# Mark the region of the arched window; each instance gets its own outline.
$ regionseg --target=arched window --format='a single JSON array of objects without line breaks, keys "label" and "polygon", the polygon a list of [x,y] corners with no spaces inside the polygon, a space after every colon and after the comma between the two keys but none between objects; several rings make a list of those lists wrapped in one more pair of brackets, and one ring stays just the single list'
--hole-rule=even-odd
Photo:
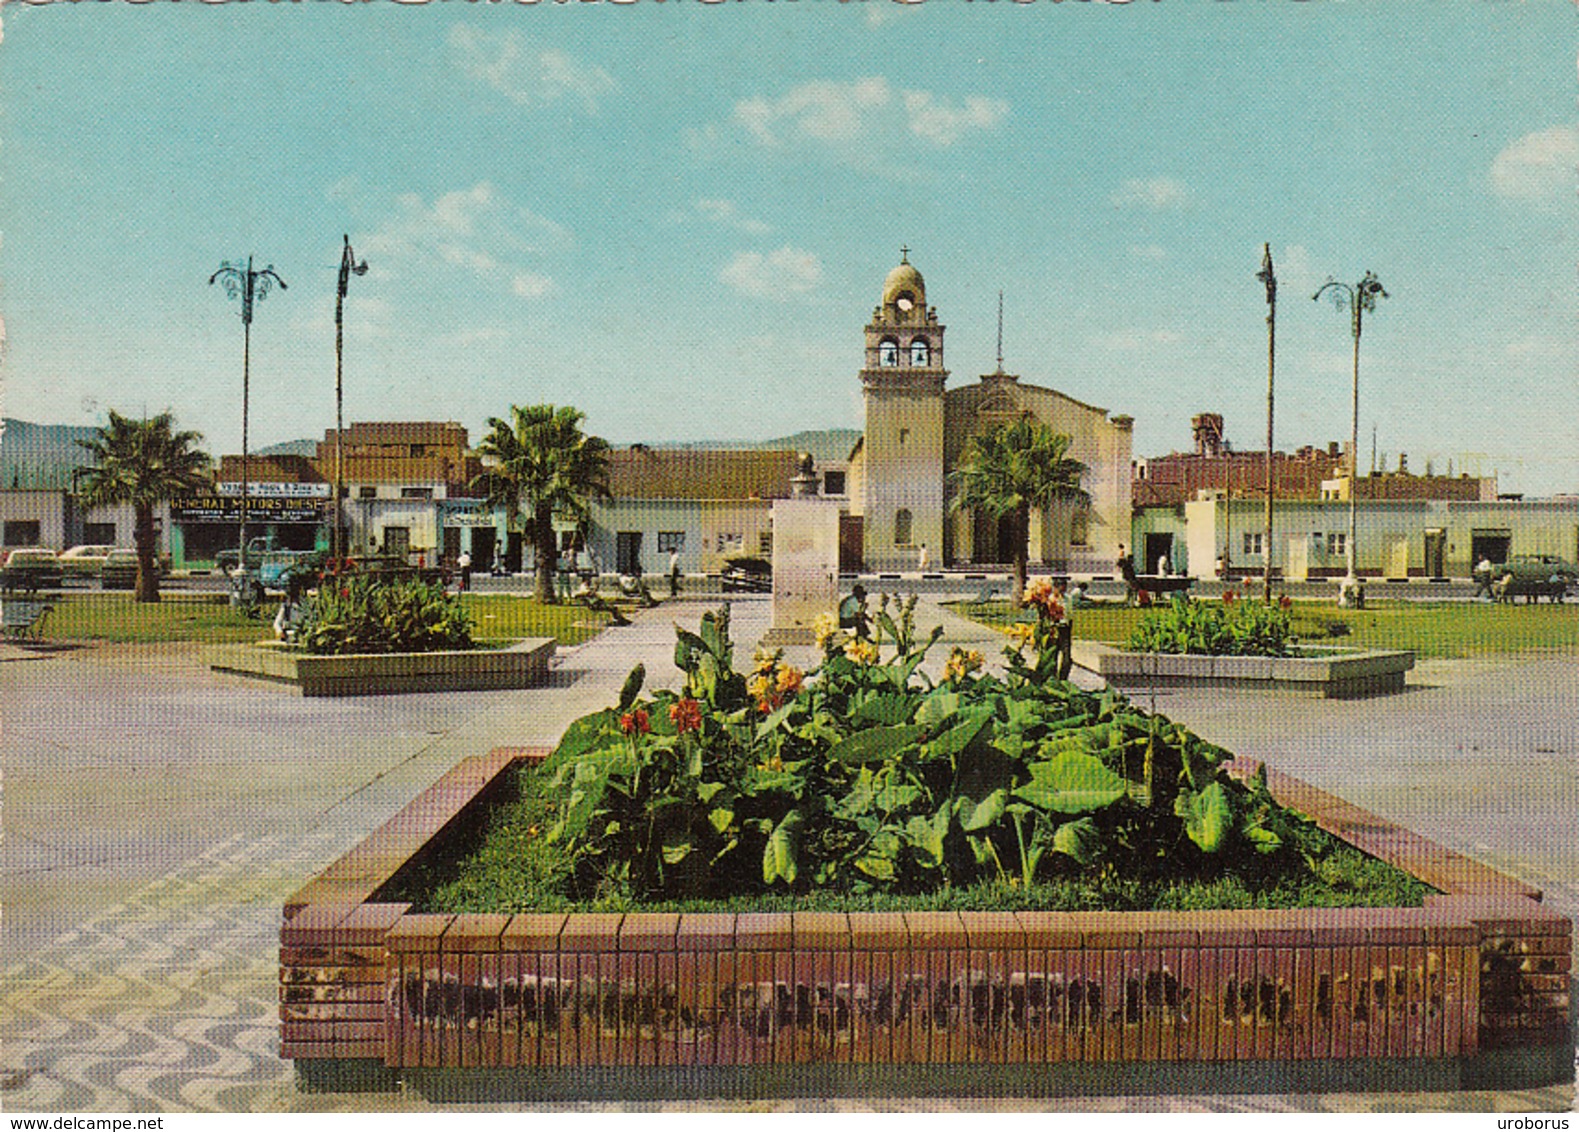
[{"label": "arched window", "polygon": [[928,341],[924,338],[915,338],[910,345],[910,365],[915,366],[928,366],[930,362],[930,349]]},{"label": "arched window", "polygon": [[883,339],[879,344],[879,366],[892,367],[899,365],[899,350],[898,343],[892,339]]},{"label": "arched window", "polygon": [[908,509],[899,509],[895,515],[895,536],[894,541],[896,546],[909,546],[912,540],[912,512]]}]

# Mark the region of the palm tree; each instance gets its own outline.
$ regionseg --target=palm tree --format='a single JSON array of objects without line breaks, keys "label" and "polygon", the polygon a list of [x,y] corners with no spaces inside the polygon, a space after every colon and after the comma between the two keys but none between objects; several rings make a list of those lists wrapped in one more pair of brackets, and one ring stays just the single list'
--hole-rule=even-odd
[{"label": "palm tree", "polygon": [[525,529],[536,553],[536,599],[554,603],[558,553],[552,521],[555,515],[583,521],[592,502],[612,500],[608,485],[609,444],[602,438],[585,434],[581,427],[586,415],[573,407],[545,404],[511,408],[511,419],[490,418],[489,433],[478,446],[478,452],[495,461],[473,483],[484,491],[490,504],[505,507],[512,530],[524,513],[526,517]]},{"label": "palm tree", "polygon": [[95,458],[83,476],[80,497],[84,507],[128,503],[134,508],[134,545],[139,561],[134,596],[135,602],[159,602],[156,535],[153,512],[158,503],[213,487],[210,455],[195,447],[203,438],[196,431],[175,431],[173,413],[166,411],[150,419],[134,419],[109,411],[109,425],[99,427],[95,437],[77,442]]},{"label": "palm tree", "polygon": [[1072,438],[1054,433],[1051,428],[1026,414],[990,432],[970,436],[959,467],[949,475],[956,488],[951,506],[954,511],[977,510],[998,519],[1012,515],[1014,586],[1013,605],[1021,607],[1027,579],[1029,525],[1030,510],[1061,502],[1089,505],[1090,496],[1079,486],[1087,466],[1066,456]]}]

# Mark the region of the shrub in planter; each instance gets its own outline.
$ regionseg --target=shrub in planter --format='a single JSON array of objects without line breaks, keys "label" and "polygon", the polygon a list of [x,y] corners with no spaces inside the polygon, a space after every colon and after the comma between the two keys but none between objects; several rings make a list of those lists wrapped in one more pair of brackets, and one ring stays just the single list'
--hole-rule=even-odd
[{"label": "shrub in planter", "polygon": [[913,632],[914,599],[891,609],[885,597],[866,636],[843,631],[831,615],[817,626],[824,660],[812,675],[786,664],[781,653],[759,653],[745,675],[734,670],[727,609],[705,615],[696,634],[679,629],[675,661],[686,677],[683,689],[643,698],[644,671],[632,671],[617,706],[573,723],[547,766],[553,800],[547,838],[563,868],[567,896],[594,901],[616,893],[643,900],[713,898],[819,889],[858,893],[917,893],[986,882],[1021,887],[1079,873],[1156,879],[1213,876],[1234,864],[1273,868],[1308,860],[1325,837],[1307,819],[1275,805],[1262,782],[1236,783],[1219,770],[1228,754],[1162,717],[1138,711],[1118,692],[1088,693],[1048,675],[1056,664],[1054,610],[1045,607],[1008,648],[1006,677],[984,675],[981,654],[955,648],[935,682],[920,666],[942,629],[923,642]]},{"label": "shrub in planter", "polygon": [[1287,657],[1298,640],[1291,622],[1290,605],[1286,596],[1275,603],[1264,603],[1240,597],[1229,589],[1218,603],[1176,595],[1167,608],[1147,615],[1134,630],[1127,646],[1136,651],[1183,654]]},{"label": "shrub in planter", "polygon": [[472,648],[472,624],[457,597],[447,594],[441,585],[413,579],[386,580],[365,576],[354,576],[337,581],[326,581],[308,603],[305,619],[297,639],[308,652],[321,655],[424,652]]}]

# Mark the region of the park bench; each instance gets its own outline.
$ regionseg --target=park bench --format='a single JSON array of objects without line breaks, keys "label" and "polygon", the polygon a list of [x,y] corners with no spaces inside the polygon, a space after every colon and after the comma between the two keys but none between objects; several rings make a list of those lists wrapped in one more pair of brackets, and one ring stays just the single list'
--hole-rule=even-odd
[{"label": "park bench", "polygon": [[1564,578],[1534,578],[1509,573],[1492,584],[1493,599],[1499,603],[1512,604],[1517,597],[1524,597],[1527,604],[1537,603],[1542,596],[1555,603],[1560,603],[1566,595],[1570,583]]},{"label": "park bench", "polygon": [[1155,596],[1165,596],[1181,592],[1187,592],[1193,584],[1193,578],[1187,575],[1169,575],[1146,574],[1136,576],[1135,585],[1138,590],[1144,590]]},{"label": "park bench", "polygon": [[42,641],[42,627],[53,607],[50,602],[25,600],[9,600],[0,603],[0,630],[7,637],[17,640]]}]

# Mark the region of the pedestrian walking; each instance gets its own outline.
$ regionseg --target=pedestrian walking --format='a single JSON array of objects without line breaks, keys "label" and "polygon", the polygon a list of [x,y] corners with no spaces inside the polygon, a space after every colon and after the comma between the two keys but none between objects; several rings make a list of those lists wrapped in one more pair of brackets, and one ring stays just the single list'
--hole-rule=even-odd
[{"label": "pedestrian walking", "polygon": [[1119,544],[1119,556],[1116,562],[1116,567],[1126,587],[1126,604],[1135,601],[1138,590],[1137,576],[1133,556],[1128,553],[1125,544]]},{"label": "pedestrian walking", "polygon": [[669,593],[672,598],[680,593],[680,566],[678,549],[671,549],[669,560],[668,570],[669,582]]},{"label": "pedestrian walking", "polygon": [[457,561],[459,572],[459,592],[468,592],[471,587],[472,565],[472,558],[468,550],[463,550],[460,554]]},{"label": "pedestrian walking", "polygon": [[1477,585],[1473,598],[1477,599],[1484,595],[1489,599],[1493,599],[1493,565],[1484,554],[1475,567],[1473,575]]},{"label": "pedestrian walking", "polygon": [[920,547],[918,558],[918,569],[923,572],[928,571],[930,564],[930,555],[928,545],[923,542]]}]

